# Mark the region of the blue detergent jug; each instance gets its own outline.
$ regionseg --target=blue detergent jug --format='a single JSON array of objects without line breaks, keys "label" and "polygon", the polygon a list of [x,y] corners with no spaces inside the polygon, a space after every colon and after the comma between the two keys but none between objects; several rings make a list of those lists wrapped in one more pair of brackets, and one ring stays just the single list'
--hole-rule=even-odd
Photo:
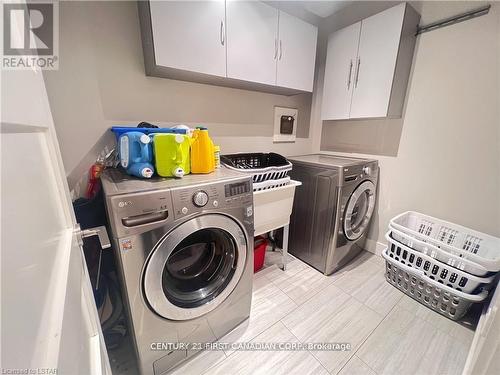
[{"label": "blue detergent jug", "polygon": [[127,132],[119,137],[118,143],[120,162],[121,166],[125,169],[128,174],[141,178],[151,178],[154,172],[154,168],[152,163],[153,157],[151,139],[148,135],[140,132]]}]

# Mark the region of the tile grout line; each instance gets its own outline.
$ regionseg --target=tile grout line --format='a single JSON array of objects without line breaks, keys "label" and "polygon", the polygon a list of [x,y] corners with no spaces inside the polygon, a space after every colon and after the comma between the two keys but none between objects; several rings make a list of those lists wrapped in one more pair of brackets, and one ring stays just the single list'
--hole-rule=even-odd
[{"label": "tile grout line", "polygon": [[[312,267],[306,263],[297,258],[293,257],[295,261],[296,260],[304,265],[305,267],[293,275],[289,275],[285,280],[286,280],[308,269],[309,268],[319,272]],[[349,271],[353,271],[351,269],[337,279],[330,282],[326,287],[328,287],[333,284],[334,284],[343,278],[347,276],[348,276]],[[291,299],[295,302],[295,300],[285,291],[276,283],[272,280],[268,279],[273,284],[284,293]],[[299,306],[305,303],[311,299],[317,294],[323,290],[323,288],[312,293],[308,299],[302,302]],[[327,278],[331,278],[333,279],[333,275],[329,275],[331,276],[324,276]],[[344,291],[340,288],[336,286],[338,288],[350,296],[352,296],[350,294]],[[374,261],[373,260],[372,264],[377,265],[379,265]],[[371,257],[367,260],[371,262]],[[324,275],[320,273],[323,277]],[[281,272],[285,272],[287,271],[283,271]]]},{"label": "tile grout line", "polygon": [[371,370],[372,370],[374,374],[378,375],[378,373],[370,366],[363,360],[358,356],[355,353],[354,355],[355,357],[364,364]]},{"label": "tile grout line", "polygon": [[[353,357],[357,358],[361,361],[376,374],[378,373],[367,364],[358,356],[356,355],[357,353],[369,338],[382,323],[392,311],[398,304],[403,297],[403,294],[399,298],[389,311],[384,315],[381,314],[370,307],[350,293],[344,290],[340,286],[335,286],[343,292],[361,304],[374,313],[382,317],[381,321],[377,325],[360,344],[349,359],[339,370],[337,374],[341,372],[344,367],[351,361]],[[341,276],[337,281],[341,279],[346,275]],[[372,264],[376,264],[375,262]]]},{"label": "tile grout line", "polygon": [[[354,352],[353,356],[355,355],[362,361],[366,364],[362,359],[362,358],[356,355],[357,354],[357,353],[363,346],[366,342],[373,334],[384,321],[386,321],[387,318],[396,307],[403,296],[402,294],[400,298],[394,305],[390,310],[384,317],[363,341],[358,347],[356,351]],[[371,368],[368,364],[366,365],[370,368]],[[372,369],[375,373],[376,373],[376,371]]]},{"label": "tile grout line", "polygon": [[[297,306],[298,307],[302,305],[311,299],[317,294],[321,292],[323,289],[318,290],[311,293],[309,298],[297,305],[297,302],[284,290],[276,283],[273,280],[267,279],[283,293],[294,302]],[[297,274],[287,276],[286,280],[302,272],[307,270],[307,268],[305,268],[296,273]],[[336,281],[334,280],[327,285],[327,287],[334,283]],[[305,265],[309,268],[311,266]],[[318,272],[320,271],[314,270]],[[283,271],[281,272],[285,272],[287,271]],[[330,276],[326,276],[327,278]]]},{"label": "tile grout line", "polygon": [[[267,283],[271,284],[275,287],[289,299],[295,306],[289,311],[285,314],[285,316],[288,314],[292,313],[296,309],[299,307],[292,298],[291,298],[276,285],[269,279],[264,274],[259,276],[259,278],[263,278],[266,279]],[[256,334],[256,335],[246,339],[248,343],[249,342],[253,340],[272,327],[283,319],[284,318],[281,318],[267,327],[261,332]],[[236,353],[238,351],[233,351],[229,354],[224,351],[223,351],[226,357],[221,363],[232,356],[232,355]],[[288,329],[284,324],[283,322],[281,323]],[[252,290],[253,294],[254,290]],[[253,300],[253,296],[252,294],[252,298]],[[237,329],[237,327],[234,328]],[[229,331],[228,334],[230,333]]]},{"label": "tile grout line", "polygon": [[[316,356],[309,350],[306,351],[320,364],[320,365],[329,375],[330,373],[330,372]],[[286,329],[290,332],[292,336],[296,338],[298,342],[302,343],[302,341],[288,328],[284,322],[282,322],[283,318],[279,320]]]},{"label": "tile grout line", "polygon": [[355,296],[344,290],[341,287],[337,286],[335,286],[343,292],[348,295],[367,308],[378,315],[383,317],[382,321],[383,320],[384,320],[386,316],[390,313],[395,306],[399,304],[404,295],[400,296],[393,306],[385,315],[380,313],[381,312],[376,311],[365,303],[365,302],[362,301]]},{"label": "tile grout line", "polygon": [[[308,351],[325,369],[328,373],[329,374],[333,374],[332,371],[330,371],[324,366],[320,360],[315,354],[315,353],[308,350]],[[343,306],[347,304],[349,299],[355,300],[352,296],[338,288],[341,293],[345,294],[348,298],[345,302],[339,306]],[[350,355],[346,363],[350,361],[357,351],[356,351]],[[345,365],[345,364],[335,373],[336,374],[338,374]],[[292,333],[299,341],[300,342],[306,342],[308,341],[303,341],[301,340],[296,336]],[[287,325],[283,322],[282,322],[285,327],[289,330],[290,330]],[[383,321],[383,318],[381,314],[374,312],[377,315],[381,316]],[[363,304],[356,300],[358,302],[359,302],[361,306]],[[364,341],[359,345],[361,346],[364,342]],[[283,318],[279,321],[281,321],[285,318]],[[368,310],[372,310],[368,308],[367,306]],[[374,331],[376,328],[375,326]]]},{"label": "tile grout line", "polygon": [[[397,305],[403,296],[401,296],[390,310],[384,316],[371,308],[346,291],[334,284],[348,275],[349,271],[337,279],[330,282],[326,287],[333,285],[341,291],[361,304],[377,315],[382,316],[382,319],[379,323],[360,344],[357,349],[350,357],[348,361],[337,371],[337,375],[352,359],[355,356],[376,374],[377,374],[374,370],[359,357],[356,354],[368,339],[382,323]],[[291,313],[318,294],[325,288],[316,291],[305,301],[303,301],[299,306],[294,299],[276,283],[265,275],[262,275],[267,281],[271,283],[295,303],[296,307],[288,312],[287,315]],[[296,258],[295,259],[307,267],[302,269],[293,275],[287,276],[286,280],[306,270],[310,266]],[[303,342],[298,337],[294,335],[284,323],[283,320],[286,316],[278,320],[299,342]],[[327,370],[314,354],[308,350],[307,352],[312,355],[315,360],[330,374],[333,374]],[[370,258],[367,259],[372,265],[383,267]],[[266,329],[266,330],[275,325],[273,324],[272,326]],[[331,277],[330,275],[325,277]]]}]

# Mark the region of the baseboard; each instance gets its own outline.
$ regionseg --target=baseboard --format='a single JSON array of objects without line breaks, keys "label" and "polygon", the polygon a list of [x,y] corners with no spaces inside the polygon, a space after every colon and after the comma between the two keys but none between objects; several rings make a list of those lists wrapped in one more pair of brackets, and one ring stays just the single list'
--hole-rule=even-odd
[{"label": "baseboard", "polygon": [[386,246],[385,244],[372,239],[366,239],[364,247],[365,250],[376,255],[377,255],[381,256],[382,252],[385,248]]}]

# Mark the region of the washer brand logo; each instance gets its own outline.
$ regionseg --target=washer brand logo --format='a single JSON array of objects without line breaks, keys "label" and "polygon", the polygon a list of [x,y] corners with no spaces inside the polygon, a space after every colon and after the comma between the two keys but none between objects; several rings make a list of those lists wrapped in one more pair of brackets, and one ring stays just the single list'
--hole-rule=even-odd
[{"label": "washer brand logo", "polygon": [[31,2],[29,3],[3,3],[3,46],[2,69],[42,69],[53,70],[58,69],[58,2],[52,3]]},{"label": "washer brand logo", "polygon": [[118,207],[121,208],[131,205],[132,205],[132,202],[130,201],[121,201],[118,203]]}]

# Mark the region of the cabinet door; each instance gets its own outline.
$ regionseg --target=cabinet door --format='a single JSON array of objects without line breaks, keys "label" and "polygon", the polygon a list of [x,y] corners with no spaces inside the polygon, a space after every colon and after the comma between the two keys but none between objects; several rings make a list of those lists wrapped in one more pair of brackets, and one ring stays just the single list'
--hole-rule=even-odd
[{"label": "cabinet door", "polygon": [[279,86],[292,88],[300,90],[312,92],[313,88],[315,62],[317,39],[317,29],[316,27],[286,13],[279,11],[279,42],[277,74],[277,85]]},{"label": "cabinet door", "polygon": [[152,30],[156,65],[219,76],[226,76],[225,35],[225,1],[151,1],[150,6]]},{"label": "cabinet door", "polygon": [[278,10],[260,2],[241,1],[227,1],[227,77],[272,85],[276,85],[276,69],[278,21]]},{"label": "cabinet door", "polygon": [[350,26],[340,30],[330,35],[328,43],[324,82],[322,112],[322,120],[328,120],[349,119],[352,94],[354,83],[353,81],[359,37],[361,28],[361,23],[359,22]]},{"label": "cabinet door", "polygon": [[386,117],[387,115],[399,46],[400,39],[406,4],[403,3],[366,19],[362,21],[358,55],[356,66],[356,74],[354,80],[354,90],[350,118]]}]

